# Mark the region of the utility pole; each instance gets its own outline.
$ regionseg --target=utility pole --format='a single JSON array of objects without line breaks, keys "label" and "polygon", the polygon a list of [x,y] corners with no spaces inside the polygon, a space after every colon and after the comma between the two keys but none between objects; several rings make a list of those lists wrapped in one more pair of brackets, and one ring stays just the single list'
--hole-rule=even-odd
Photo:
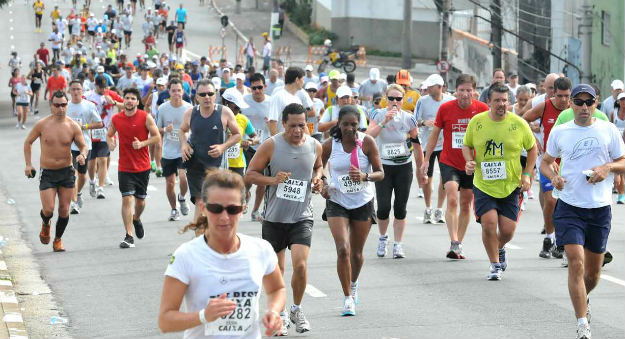
[{"label": "utility pole", "polygon": [[[441,35],[441,40],[440,61],[447,61],[449,56],[448,53],[449,45],[448,41],[450,32],[449,19],[451,8],[451,0],[442,0],[442,7],[441,18],[442,22]],[[441,72],[442,77],[447,85],[447,72]]]},{"label": "utility pole", "polygon": [[493,68],[502,68],[502,56],[501,52],[502,38],[503,31],[502,30],[503,24],[501,14],[501,0],[491,0],[491,40],[494,46],[492,51],[493,57]]},{"label": "utility pole", "polygon": [[404,0],[403,26],[402,59],[402,68],[407,69],[411,69],[412,67],[411,54],[412,56],[411,42],[412,38],[412,18],[411,14],[412,8],[412,0]]}]

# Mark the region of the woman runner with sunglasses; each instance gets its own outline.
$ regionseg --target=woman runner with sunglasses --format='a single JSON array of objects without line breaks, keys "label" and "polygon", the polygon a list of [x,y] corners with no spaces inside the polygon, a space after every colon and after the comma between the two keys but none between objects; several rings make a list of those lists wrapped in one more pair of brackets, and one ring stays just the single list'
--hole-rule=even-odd
[{"label": "woman runner with sunglasses", "polygon": [[362,254],[364,245],[374,218],[374,191],[368,181],[381,181],[384,177],[377,147],[373,138],[358,131],[361,116],[359,110],[355,106],[347,105],[340,109],[337,125],[333,127],[330,133],[332,137],[323,144],[322,153],[323,168],[330,162],[330,183],[324,185],[321,195],[326,199],[326,209],[324,213],[335,241],[337,253],[337,270],[344,295],[343,316],[352,316],[356,314],[356,305],[358,301],[358,279],[364,260]]},{"label": "woman runner with sunglasses", "polygon": [[[199,104],[186,111],[180,128],[179,135],[181,146],[182,158],[185,163],[187,171],[187,179],[191,196],[191,202],[195,204],[194,220],[198,219],[200,212],[200,206],[195,203],[199,200],[206,169],[211,168],[226,168],[227,164],[223,155],[226,150],[241,140],[241,135],[233,113],[229,108],[215,103],[216,90],[212,82],[207,79],[198,81],[196,97]],[[225,133],[226,129],[230,130],[230,135],[226,140]],[[187,141],[187,135],[191,131],[191,138]]]},{"label": "woman runner with sunglasses", "polygon": [[[171,257],[165,274],[158,319],[159,328],[164,332],[185,331],[184,338],[261,338],[259,317],[266,329],[265,335],[271,336],[282,327],[279,313],[284,307],[286,295],[284,283],[277,264],[277,257],[270,244],[264,240],[238,233],[238,222],[245,204],[245,185],[241,176],[228,170],[210,169],[202,184],[201,201],[196,202],[203,214],[196,222],[185,227],[182,232],[191,229],[203,235],[181,245]],[[267,308],[263,315],[259,313],[261,285],[267,293]],[[179,310],[183,300],[185,313]]]}]

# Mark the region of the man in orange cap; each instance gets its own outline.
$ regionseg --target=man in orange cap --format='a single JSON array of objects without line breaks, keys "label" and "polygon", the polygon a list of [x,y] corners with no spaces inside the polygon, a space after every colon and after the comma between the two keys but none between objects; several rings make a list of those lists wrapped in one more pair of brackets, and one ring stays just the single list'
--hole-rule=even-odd
[{"label": "man in orange cap", "polygon": [[[409,112],[414,112],[416,104],[420,97],[419,92],[410,88],[411,83],[412,79],[408,70],[402,69],[396,75],[396,83],[402,86],[406,93],[403,100],[402,109]],[[384,96],[379,104],[383,108],[387,107],[387,100]]]}]

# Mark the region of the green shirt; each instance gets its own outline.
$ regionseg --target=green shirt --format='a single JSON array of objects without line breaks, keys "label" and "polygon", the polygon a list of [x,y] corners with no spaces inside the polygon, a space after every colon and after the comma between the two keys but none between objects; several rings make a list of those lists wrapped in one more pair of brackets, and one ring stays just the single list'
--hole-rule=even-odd
[{"label": "green shirt", "polygon": [[476,115],[469,121],[464,139],[464,145],[475,150],[475,160],[476,164],[473,182],[474,186],[494,198],[504,198],[508,196],[519,186],[523,169],[519,161],[523,148],[528,150],[534,147],[535,139],[528,123],[521,117],[509,111],[503,121],[492,121],[488,111]]},{"label": "green shirt", "polygon": [[[574,120],[574,113],[572,108],[568,108],[566,109],[560,113],[553,127],[563,124],[570,121]],[[605,113],[597,109],[595,109],[593,115],[594,117],[602,120],[609,121],[608,118]]]}]

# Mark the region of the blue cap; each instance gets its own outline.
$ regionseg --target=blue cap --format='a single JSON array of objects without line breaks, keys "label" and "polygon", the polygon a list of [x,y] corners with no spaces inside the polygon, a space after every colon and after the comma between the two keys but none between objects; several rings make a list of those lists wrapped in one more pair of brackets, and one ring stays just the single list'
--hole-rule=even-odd
[{"label": "blue cap", "polygon": [[593,99],[596,98],[596,93],[593,87],[587,84],[577,84],[572,90],[571,94],[571,98],[575,98],[578,94],[583,93],[587,93],[593,97]]},{"label": "blue cap", "polygon": [[321,72],[319,75],[319,79],[320,78],[327,75],[325,72]]},{"label": "blue cap", "polygon": [[195,66],[199,66],[200,62],[199,64],[199,61],[196,60],[192,62],[192,65]]}]

